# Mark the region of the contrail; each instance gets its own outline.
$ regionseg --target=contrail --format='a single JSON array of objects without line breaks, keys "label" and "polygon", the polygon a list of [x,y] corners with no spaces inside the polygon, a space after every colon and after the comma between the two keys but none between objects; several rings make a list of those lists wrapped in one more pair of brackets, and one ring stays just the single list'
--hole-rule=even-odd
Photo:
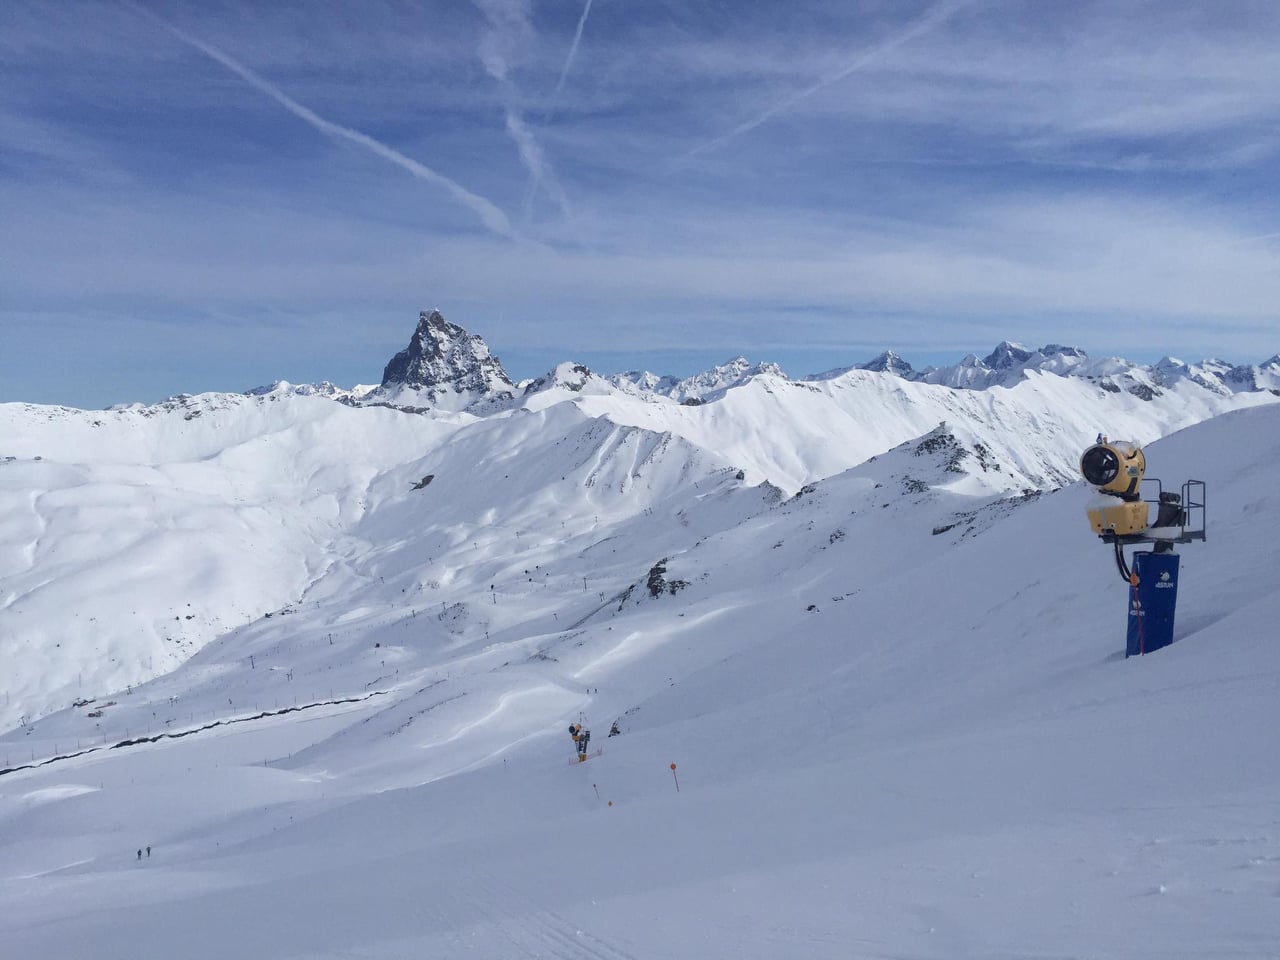
[{"label": "contrail", "polygon": [[589,16],[594,0],[586,0],[585,6],[579,19],[573,39],[557,83],[552,95],[552,102],[553,106],[564,85],[578,50],[587,20]]},{"label": "contrail", "polygon": [[536,186],[545,182],[550,196],[557,204],[565,218],[570,216],[567,197],[534,133],[525,122],[522,113],[516,104],[518,97],[511,75],[513,58],[518,54],[520,45],[528,41],[533,33],[526,2],[522,0],[471,0],[488,22],[488,32],[481,37],[479,54],[484,70],[501,86],[504,102],[505,130],[516,146],[522,163],[529,173],[531,188],[526,198],[525,217],[527,222]]},{"label": "contrail", "polygon": [[515,239],[516,235],[506,214],[489,200],[468,190],[453,180],[364,133],[329,121],[290,97],[277,87],[219,49],[185,33],[159,16],[129,0],[120,0],[123,5],[153,20],[176,38],[203,53],[278,103],[291,113],[326,135],[358,144],[378,156],[404,169],[418,178],[445,188],[455,199],[473,211],[487,228],[500,236]]},{"label": "contrail", "polygon": [[[577,53],[594,0],[587,0],[577,24],[574,36],[542,121],[543,126],[549,123],[570,70]],[[541,170],[532,172],[524,206],[526,220],[530,217],[534,199],[543,179]],[[563,211],[567,211],[567,199],[558,183],[552,183],[549,190]]]},{"label": "contrail", "polygon": [[1263,234],[1245,237],[1224,245],[1230,247],[1259,242],[1280,238],[1280,232],[1272,232]]},{"label": "contrail", "polygon": [[864,68],[898,47],[938,27],[962,8],[971,4],[974,0],[944,0],[928,10],[899,33],[858,56],[844,68],[804,89],[780,100],[755,117],[741,124],[726,134],[690,150],[681,160],[687,161],[698,155],[713,150],[761,125],[777,114],[829,86]]},{"label": "contrail", "polygon": [[570,215],[568,198],[558,180],[551,171],[541,147],[519,113],[509,107],[506,113],[506,127],[509,134],[516,143],[524,164],[530,172],[531,180],[529,192],[526,201],[526,217],[528,217],[534,195],[539,186],[545,184],[547,191],[566,216]]}]

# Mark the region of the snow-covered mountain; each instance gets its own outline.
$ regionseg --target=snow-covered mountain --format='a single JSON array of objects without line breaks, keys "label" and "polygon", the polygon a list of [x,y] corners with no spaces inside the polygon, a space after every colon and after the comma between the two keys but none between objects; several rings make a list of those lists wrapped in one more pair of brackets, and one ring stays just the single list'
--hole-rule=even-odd
[{"label": "snow-covered mountain", "polygon": [[397,405],[424,405],[458,411],[477,401],[510,398],[515,394],[515,387],[483,338],[447,321],[438,310],[422,312],[408,347],[394,356],[386,365],[379,388],[364,398],[362,402],[382,402]]},{"label": "snow-covered mountain", "polygon": [[[213,394],[95,412],[0,404],[0,771],[0,938],[19,956],[367,956],[760,957],[1105,955],[1133,943],[1132,955],[1266,956],[1280,937],[1276,911],[1275,765],[1264,762],[1274,726],[1280,517],[1269,506],[1280,453],[1280,406],[1267,385],[1280,360],[1255,367],[1254,389],[1219,392],[1187,376],[1164,378],[1145,398],[1076,353],[1009,349],[982,365],[1019,374],[996,389],[962,389],[906,377],[905,361],[793,381],[776,368],[734,364],[682,397],[564,363],[536,382],[504,386],[466,332],[423,317],[431,377],[382,385],[377,395],[278,386],[256,395]],[[1098,431],[1147,442],[1148,476],[1205,479],[1212,504],[1207,542],[1184,547],[1177,643],[1143,661],[1122,661],[1126,589],[1084,518],[1090,491],[1074,481],[1077,456]],[[565,726],[581,719],[604,754],[574,764]]]},{"label": "snow-covered mountain", "polygon": [[893,351],[885,351],[872,360],[858,366],[859,369],[890,373],[908,379],[913,379],[914,371],[910,363],[906,361]]},{"label": "snow-covered mountain", "polygon": [[[625,394],[663,398],[691,405],[701,404],[761,377],[791,382],[777,363],[752,363],[740,356],[704,372],[682,379],[639,370],[602,377],[568,361],[544,376],[516,388],[482,337],[446,320],[438,310],[422,312],[410,344],[387,364],[380,386],[358,386],[346,391],[327,382],[299,386],[283,382],[246,391],[251,395],[282,393],[323,396],[349,403],[389,403],[408,408],[428,406],[444,410],[470,409],[480,413],[497,411],[522,390],[526,393],[557,383],[566,384],[587,374]],[[1183,380],[1223,397],[1243,392],[1280,391],[1280,354],[1258,365],[1235,365],[1211,359],[1195,365],[1167,357],[1149,368],[1118,358],[1092,359],[1080,348],[1051,343],[1036,350],[1005,340],[983,359],[971,353],[954,365],[917,370],[892,349],[867,362],[801,378],[798,383],[816,383],[841,377],[856,369],[889,374],[899,379],[967,390],[1011,387],[1039,373],[1079,379],[1107,392],[1125,391],[1149,401]]]},{"label": "snow-covered mountain", "polygon": [[667,376],[659,377],[648,372],[619,374],[609,378],[610,382],[621,388],[631,387],[641,392],[667,397],[682,403],[702,403],[712,395],[732,387],[738,386],[758,376],[767,375],[785,379],[785,373],[774,363],[752,363],[740,356],[726,363],[682,380]]},{"label": "snow-covered mountain", "polygon": [[[1185,380],[1205,390],[1225,396],[1241,392],[1274,391],[1280,381],[1280,365],[1274,357],[1257,365],[1234,365],[1216,359],[1193,365],[1168,357],[1151,366],[1138,365],[1119,358],[1091,358],[1079,348],[1053,343],[1034,350],[1016,342],[1002,341],[983,359],[971,353],[954,365],[918,370],[892,350],[854,368],[889,373],[903,379],[970,390],[985,390],[995,387],[1011,387],[1038,372],[1078,378],[1109,392],[1127,391],[1145,400],[1153,400],[1163,389]],[[806,378],[818,381],[843,374],[846,370],[836,370]]]},{"label": "snow-covered mountain", "polygon": [[[0,405],[0,449],[15,458],[0,476],[0,603],[10,626],[0,642],[10,651],[41,651],[14,657],[0,726],[56,709],[89,688],[119,689],[163,674],[239,623],[288,606],[324,578],[337,556],[363,556],[379,542],[359,531],[371,498],[389,476],[397,488],[436,475],[435,496],[459,476],[485,485],[482,498],[450,499],[422,533],[443,523],[442,545],[487,529],[527,495],[539,504],[530,517],[508,522],[533,528],[544,510],[564,520],[591,513],[603,481],[586,465],[624,456],[635,473],[609,482],[626,492],[617,522],[654,507],[634,489],[654,469],[708,483],[706,470],[727,471],[741,487],[777,490],[784,497],[942,427],[983,463],[990,495],[1054,489],[1075,479],[1078,453],[1099,431],[1145,443],[1232,409],[1275,401],[1272,392],[1208,390],[1197,378],[1165,376],[1151,393],[1105,388],[1096,379],[1032,369],[1031,355],[1010,345],[989,359],[1019,377],[1004,389],[959,389],[900,376],[897,362],[794,382],[775,367],[738,360],[660,394],[609,381],[580,364],[565,363],[538,380],[515,387],[480,339],[432,312],[422,315],[409,348],[395,357],[380,388],[344,391],[283,385],[246,395],[213,394],[95,412],[17,404]],[[573,452],[573,463],[556,466],[554,455],[533,472],[525,462],[532,446]],[[1080,351],[1046,348],[1060,364],[1084,364]],[[150,571],[144,603],[130,591],[139,569]],[[506,465],[501,484],[478,469],[496,458]],[[517,475],[522,493],[495,494]]]}]

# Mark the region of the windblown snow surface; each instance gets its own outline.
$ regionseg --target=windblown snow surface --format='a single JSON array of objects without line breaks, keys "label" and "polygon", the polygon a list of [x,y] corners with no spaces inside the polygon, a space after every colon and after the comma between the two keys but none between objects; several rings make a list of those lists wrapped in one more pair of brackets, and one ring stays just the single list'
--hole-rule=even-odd
[{"label": "windblown snow surface", "polygon": [[[484,419],[349,408],[318,397],[194,398],[162,407],[100,413],[6,406],[0,471],[0,616],[4,625],[0,799],[0,955],[27,958],[751,958],[1274,957],[1280,954],[1280,775],[1274,740],[1280,717],[1280,405],[1169,414],[1129,397],[1095,408],[1050,377],[974,396],[858,371],[816,387],[762,383],[702,407],[551,398]],[[1063,481],[1097,428],[1144,441],[1210,416],[1145,448],[1151,477],[1206,480],[1208,540],[1184,546],[1175,644],[1147,657],[1123,660],[1127,589],[1084,517],[1092,489]],[[785,441],[770,424],[770,405],[803,410],[813,395],[828,405]],[[576,764],[566,726],[581,719],[602,753]],[[855,399],[870,389],[897,393],[896,406]]]}]

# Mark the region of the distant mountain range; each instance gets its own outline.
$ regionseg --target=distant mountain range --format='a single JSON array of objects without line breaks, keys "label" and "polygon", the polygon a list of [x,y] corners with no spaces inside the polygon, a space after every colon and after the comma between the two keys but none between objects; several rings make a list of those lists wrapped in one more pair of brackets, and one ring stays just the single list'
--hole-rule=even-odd
[{"label": "distant mountain range", "polygon": [[1011,386],[1034,371],[1058,375],[1079,377],[1095,382],[1104,390],[1125,389],[1146,400],[1182,379],[1224,396],[1241,392],[1280,389],[1280,354],[1257,365],[1237,365],[1214,359],[1191,364],[1168,356],[1152,366],[1140,366],[1118,358],[1093,359],[1077,347],[1052,344],[1033,350],[1015,342],[1003,341],[984,359],[971,353],[954,365],[915,371],[909,363],[890,350],[858,368],[891,373],[904,379],[967,389],[985,389],[995,386]]},{"label": "distant mountain range", "polygon": [[804,384],[831,381],[857,370],[891,375],[905,381],[969,390],[1009,387],[1036,375],[1078,378],[1108,393],[1127,392],[1149,402],[1183,381],[1222,397],[1267,390],[1280,397],[1280,353],[1256,365],[1242,365],[1209,358],[1193,365],[1169,356],[1148,367],[1117,358],[1092,358],[1081,348],[1052,343],[1035,350],[1011,341],[1002,341],[984,358],[971,353],[954,365],[916,369],[897,353],[888,350],[868,362],[791,380],[776,363],[752,363],[742,356],[683,380],[642,370],[601,376],[580,364],[565,362],[541,378],[514,383],[482,337],[446,320],[438,310],[423,311],[408,346],[387,363],[380,385],[343,389],[328,383],[297,385],[282,381],[248,391],[252,395],[283,393],[326,396],[354,405],[382,404],[406,408],[466,409],[481,414],[510,406],[531,394],[553,389],[645,395],[691,405],[713,401],[727,391],[759,377]]}]

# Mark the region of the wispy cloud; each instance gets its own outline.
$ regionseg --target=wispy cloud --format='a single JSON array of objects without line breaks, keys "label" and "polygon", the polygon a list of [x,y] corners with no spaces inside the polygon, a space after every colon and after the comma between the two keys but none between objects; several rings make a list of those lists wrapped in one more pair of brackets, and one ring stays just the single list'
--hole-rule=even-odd
[{"label": "wispy cloud", "polygon": [[859,54],[839,70],[800,90],[777,101],[750,119],[740,124],[727,133],[690,150],[683,159],[688,160],[715,149],[760,126],[776,115],[785,111],[822,90],[879,61],[899,47],[939,27],[963,8],[972,4],[975,0],[944,0],[931,8],[900,31],[882,41],[874,47]]},{"label": "wispy cloud", "polygon": [[279,88],[221,50],[187,33],[150,11],[129,0],[121,0],[123,5],[155,22],[173,36],[209,57],[282,106],[292,114],[328,136],[354,143],[425,181],[444,188],[453,198],[474,212],[488,229],[502,237],[515,238],[516,234],[506,214],[491,201],[467,189],[452,179],[413,159],[384,143],[360,131],[332,122],[290,97]]},{"label": "wispy cloud", "polygon": [[534,32],[530,18],[528,0],[473,0],[488,22],[488,28],[482,36],[479,49],[480,59],[486,71],[502,88],[504,101],[505,129],[517,148],[520,158],[530,177],[530,187],[526,204],[526,219],[529,215],[533,198],[539,186],[543,187],[566,218],[571,214],[568,198],[535,134],[526,122],[518,104],[519,98],[512,75],[525,50],[532,42]]}]

